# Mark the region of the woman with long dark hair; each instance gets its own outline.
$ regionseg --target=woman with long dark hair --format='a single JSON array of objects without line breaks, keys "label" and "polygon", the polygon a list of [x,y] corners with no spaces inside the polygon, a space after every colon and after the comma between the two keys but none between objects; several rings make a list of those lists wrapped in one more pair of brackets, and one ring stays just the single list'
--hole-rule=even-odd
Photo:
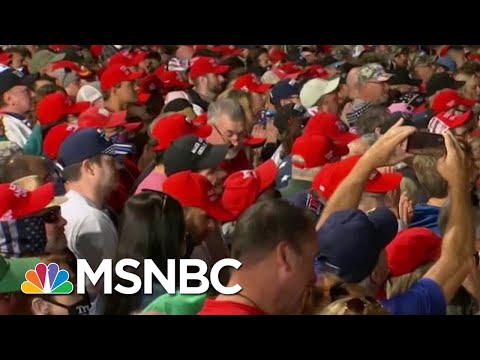
[{"label": "woman with long dark hair", "polygon": [[[130,268],[125,269],[130,273],[135,274],[141,278],[143,285],[145,259],[152,259],[160,271],[166,276],[170,276],[167,271],[167,259],[179,260],[186,253],[185,227],[183,211],[181,205],[173,198],[163,193],[149,190],[145,190],[132,197],[126,202],[122,216],[120,230],[120,236],[114,264],[123,259],[134,259],[140,262],[138,269]],[[145,308],[152,300],[167,292],[153,276],[153,291],[151,295],[143,294],[143,286],[139,293],[132,295],[120,294],[114,290],[112,295],[105,295],[105,301],[104,314],[124,315]],[[127,287],[131,287],[131,282],[120,278],[114,274],[112,284],[114,289],[117,284]],[[178,272],[175,277],[178,283]]]}]

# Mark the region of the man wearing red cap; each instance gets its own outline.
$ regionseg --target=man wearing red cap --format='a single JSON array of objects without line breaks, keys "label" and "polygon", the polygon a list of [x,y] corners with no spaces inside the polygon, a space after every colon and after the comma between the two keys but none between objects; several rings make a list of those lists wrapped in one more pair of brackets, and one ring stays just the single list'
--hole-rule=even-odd
[{"label": "man wearing red cap", "polygon": [[306,136],[304,135],[296,139],[292,147],[291,153],[292,159],[292,177],[287,187],[280,189],[283,198],[288,198],[298,193],[309,190],[316,175],[322,168],[325,164],[339,160],[340,157],[348,153],[348,147],[334,144],[331,139],[321,135],[316,135]]},{"label": "man wearing red cap", "polygon": [[[402,177],[401,173],[382,173],[377,170],[375,170],[370,173],[365,189],[365,191],[362,195],[358,208],[363,211],[367,212],[380,207],[393,206],[387,197],[387,193],[399,188]],[[361,155],[355,155],[325,167],[316,175],[312,185],[312,190],[316,191],[320,198],[326,202],[345,178],[346,178],[362,157]]]},{"label": "man wearing red cap", "polygon": [[[173,197],[181,204],[184,209],[186,227],[186,231],[189,235],[192,241],[193,246],[200,250],[196,254],[192,254],[192,258],[205,257],[201,255],[202,251],[207,252],[206,260],[211,259],[213,254],[220,252],[224,257],[228,256],[221,241],[220,230],[218,224],[222,222],[232,221],[235,217],[224,208],[220,198],[209,180],[204,176],[198,173],[188,170],[176,173],[168,177],[163,184],[163,192]],[[198,245],[202,245],[208,239],[214,239],[214,251],[208,255],[212,242],[209,243],[206,250],[204,247],[199,249]],[[191,253],[193,249],[188,249],[187,252]]]},{"label": "man wearing red cap", "polygon": [[[193,89],[189,89],[179,93],[184,93],[181,97],[187,98],[194,106],[196,113],[206,112],[210,103],[215,100],[218,95],[223,91],[225,80],[222,75],[229,70],[229,66],[225,65],[219,65],[215,59],[211,57],[198,56],[193,58],[190,63],[189,76],[190,80],[194,85]],[[167,100],[169,95],[167,95],[166,102],[169,102]]]},{"label": "man wearing red cap", "polygon": [[[162,191],[163,184],[167,177],[164,164],[164,156],[165,152],[175,140],[189,134],[193,134],[201,138],[206,137],[211,133],[211,128],[207,125],[200,125],[198,126],[191,122],[189,118],[182,114],[176,113],[161,118],[156,122],[151,131],[151,136],[158,143],[151,148],[154,153],[154,160],[155,166],[151,171],[139,184],[135,192],[136,195],[144,189],[148,189]],[[206,118],[206,116],[201,117]]]},{"label": "man wearing red cap", "polygon": [[76,103],[62,91],[59,91],[45,96],[36,106],[36,113],[37,123],[34,127],[31,135],[24,147],[24,152],[27,154],[42,156],[43,142],[50,130],[59,125],[62,124],[76,123],[78,114],[84,111],[90,107],[90,102],[80,102]]},{"label": "man wearing red cap", "polygon": [[[427,273],[406,292],[387,300],[382,300],[381,304],[392,314],[446,314],[446,304],[451,301],[469,272],[474,263],[474,230],[470,195],[469,191],[470,187],[471,172],[468,155],[464,152],[451,134],[444,133],[447,154],[438,161],[438,170],[448,183],[452,197],[452,211],[442,243],[441,255],[437,262],[429,269]],[[410,126],[400,126],[400,121],[377,141],[362,158],[330,198],[317,225],[319,232],[319,239],[325,226],[332,215],[341,211],[357,207],[371,172],[379,167],[392,165],[407,158],[409,154],[397,152],[398,146],[417,130]],[[387,264],[379,262],[374,270],[378,274],[388,275]],[[383,285],[385,278],[380,280],[377,275],[376,288]],[[329,228],[329,234],[335,234],[335,228]],[[336,265],[330,262],[329,267],[333,269]]]},{"label": "man wearing red cap", "polygon": [[133,72],[127,67],[123,65],[115,64],[108,67],[102,74],[100,78],[101,88],[104,95],[104,104],[106,109],[112,112],[127,110],[128,106],[137,102],[137,94],[135,90],[135,86],[134,81],[138,79],[143,75],[143,71],[137,71]]}]

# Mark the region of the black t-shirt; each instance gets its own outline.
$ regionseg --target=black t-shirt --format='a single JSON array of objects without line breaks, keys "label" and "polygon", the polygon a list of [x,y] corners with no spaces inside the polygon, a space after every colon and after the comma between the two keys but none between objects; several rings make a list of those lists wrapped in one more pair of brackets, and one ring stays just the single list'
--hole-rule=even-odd
[{"label": "black t-shirt", "polygon": [[210,103],[201,98],[201,97],[195,90],[191,89],[187,89],[185,92],[187,93],[190,99],[191,103],[198,105],[202,110],[206,112],[208,109]]}]

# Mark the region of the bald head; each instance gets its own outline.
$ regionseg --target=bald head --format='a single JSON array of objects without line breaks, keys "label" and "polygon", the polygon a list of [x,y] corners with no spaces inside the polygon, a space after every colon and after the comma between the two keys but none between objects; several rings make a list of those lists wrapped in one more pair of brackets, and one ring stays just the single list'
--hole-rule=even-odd
[{"label": "bald head", "polygon": [[181,46],[177,49],[176,53],[176,57],[180,59],[189,60],[191,59],[194,53],[194,49],[191,47],[185,46]]},{"label": "bald head", "polygon": [[346,83],[348,88],[348,94],[349,98],[353,100],[353,99],[358,98],[359,94],[358,89],[358,74],[360,67],[353,67],[349,72],[346,79]]}]

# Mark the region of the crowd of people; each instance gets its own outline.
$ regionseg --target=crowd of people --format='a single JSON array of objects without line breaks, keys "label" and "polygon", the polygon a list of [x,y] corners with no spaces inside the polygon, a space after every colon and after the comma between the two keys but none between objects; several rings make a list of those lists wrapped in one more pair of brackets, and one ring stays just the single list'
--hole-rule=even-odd
[{"label": "crowd of people", "polygon": [[[2,45],[0,53],[0,314],[61,315],[114,315],[137,314],[168,315],[295,315],[473,315],[479,313],[480,187],[480,46],[452,45],[52,45]],[[241,291],[233,295],[219,294],[212,288],[201,294],[170,293],[154,278],[152,293],[106,294],[102,282],[87,281],[87,293],[79,294],[76,287],[77,259],[85,259],[93,270],[98,268],[104,259],[134,259],[143,264],[128,271],[144,279],[143,260],[150,259],[166,274],[169,260],[202,259],[211,271],[214,264],[228,257],[242,262],[240,269],[223,268],[218,277],[224,286],[241,285]],[[68,272],[75,291],[65,295],[21,292],[26,273],[40,263],[57,265]],[[418,134],[435,135],[442,145],[432,150],[432,143],[419,143],[414,152],[408,141]],[[114,273],[112,283],[129,287],[132,283]]]}]

